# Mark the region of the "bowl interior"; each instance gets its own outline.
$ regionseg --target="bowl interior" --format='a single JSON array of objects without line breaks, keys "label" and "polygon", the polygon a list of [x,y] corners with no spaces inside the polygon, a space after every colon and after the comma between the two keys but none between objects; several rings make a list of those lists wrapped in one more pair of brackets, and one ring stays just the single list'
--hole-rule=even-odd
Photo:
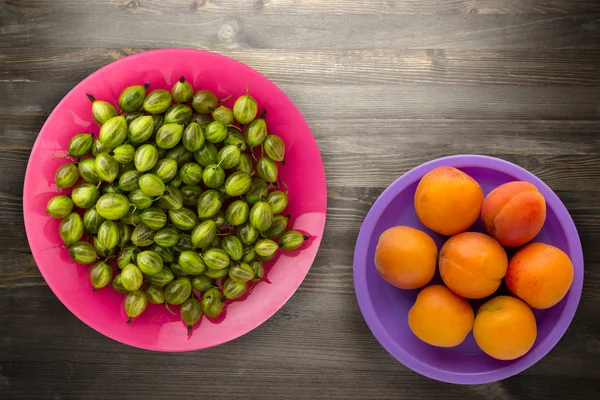
[{"label": "bowl interior", "polygon": [[[442,380],[459,383],[480,383],[504,378],[530,366],[549,351],[563,334],[572,318],[580,296],[583,276],[581,249],[572,220],[556,195],[536,177],[518,167],[504,161],[478,156],[461,156],[437,160],[419,167],[403,176],[382,194],[365,221],[357,245],[363,248],[355,259],[355,281],[358,299],[365,317],[374,333],[388,351],[406,365],[428,376]],[[447,238],[431,231],[420,222],[414,210],[413,199],[419,180],[426,172],[440,165],[455,166],[468,174],[478,181],[486,194],[499,185],[514,180],[526,180],[536,185],[547,200],[547,218],[543,229],[534,240],[554,245],[566,252],[575,264],[575,279],[570,292],[559,304],[549,310],[534,310],[537,319],[538,337],[532,350],[520,359],[512,361],[498,361],[484,354],[477,346],[471,333],[461,345],[447,349],[430,346],[421,341],[410,331],[407,321],[408,312],[414,303],[419,290],[401,290],[390,285],[379,276],[373,262],[379,236],[388,228],[398,225],[407,225],[423,230],[432,236],[440,248]],[[486,232],[479,221],[469,231]],[[471,302],[475,311],[486,299]],[[432,283],[443,283],[438,272]],[[502,294],[510,294],[502,285],[498,291]],[[516,250],[508,250],[509,258]]]},{"label": "bowl interior", "polygon": [[[183,351],[210,347],[241,336],[269,318],[288,300],[303,280],[313,261],[320,243],[324,226],[326,207],[326,188],[324,170],[317,144],[302,116],[285,94],[266,78],[243,64],[216,54],[188,49],[167,49],[142,53],[114,62],[91,75],[74,88],[59,104],[45,123],[31,152],[24,185],[24,216],[28,238],[35,260],[46,281],[60,300],[79,318],[98,331],[118,341],[142,348],[165,351]],[[93,294],[88,274],[88,267],[76,264],[71,260],[58,235],[59,221],[51,219],[44,213],[47,201],[58,193],[53,179],[56,168],[67,161],[52,155],[63,155],[71,136],[84,132],[97,133],[99,129],[91,116],[91,104],[85,95],[90,92],[98,99],[117,103],[120,92],[129,85],[151,83],[150,89],[169,89],[183,75],[196,89],[211,89],[221,99],[232,96],[223,103],[231,108],[236,98],[248,91],[259,103],[259,114],[266,108],[269,132],[281,136],[286,145],[286,164],[280,166],[280,178],[288,185],[290,201],[284,213],[292,215],[288,226],[312,236],[299,250],[285,253],[265,265],[265,278],[254,287],[249,295],[228,304],[225,313],[213,322],[204,317],[189,338],[179,317],[171,314],[162,306],[149,304],[147,311],[128,325],[122,308],[123,296],[108,287]]]}]

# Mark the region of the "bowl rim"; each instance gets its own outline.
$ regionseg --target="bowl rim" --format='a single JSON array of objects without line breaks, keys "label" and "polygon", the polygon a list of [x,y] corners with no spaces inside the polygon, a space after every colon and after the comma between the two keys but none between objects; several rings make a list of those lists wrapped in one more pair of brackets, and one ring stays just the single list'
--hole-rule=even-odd
[{"label": "bowl rim", "polygon": [[[161,352],[185,352],[201,350],[215,347],[236,339],[252,331],[267,321],[285,305],[296,292],[308,274],[317,255],[322,242],[326,221],[326,212],[322,217],[322,228],[319,235],[315,237],[316,247],[315,253],[310,261],[311,265],[301,279],[284,295],[278,296],[277,306],[240,330],[233,336],[224,335],[209,346],[192,346],[188,348],[178,348],[174,349],[163,346],[149,346],[122,339],[117,335],[113,335],[111,329],[105,328],[101,325],[86,318],[82,318],[55,288],[40,266],[40,262],[30,243],[30,236],[36,227],[27,222],[32,200],[28,194],[31,180],[35,178],[34,173],[31,169],[31,159],[42,140],[42,133],[46,130],[55,113],[69,102],[74,93],[105,70],[112,68],[123,62],[130,62],[142,59],[150,54],[163,53],[163,57],[168,58],[169,54],[175,53],[179,55],[187,53],[194,54],[201,54],[205,57],[212,57],[236,64],[261,80],[268,83],[288,101],[290,110],[299,114],[305,127],[318,149],[318,143],[304,117],[290,98],[275,83],[253,68],[233,58],[211,51],[192,48],[160,48],[135,53],[111,62],[99,68],[84,78],[65,94],[48,116],[40,129],[29,155],[23,185],[23,217],[26,234],[32,255],[37,267],[45,281],[59,301],[77,318],[89,327],[109,338],[123,344],[140,349]],[[321,153],[319,149],[318,159],[323,171],[323,184],[321,188],[324,201],[324,209],[327,210],[327,179]]]},{"label": "bowl rim", "polygon": [[583,273],[575,275],[571,288],[565,298],[566,303],[559,321],[533,351],[503,367],[492,371],[472,374],[455,373],[434,368],[409,354],[389,336],[377,316],[366,285],[366,271],[369,264],[368,256],[368,246],[374,230],[382,214],[397,195],[418,180],[426,173],[435,168],[442,166],[461,168],[478,167],[492,169],[509,175],[517,180],[523,180],[533,183],[544,196],[549,207],[554,210],[561,227],[564,231],[575,271],[584,269],[584,263],[581,242],[575,225],[566,207],[552,189],[534,174],[519,166],[503,159],[482,155],[462,154],[437,158],[419,165],[405,173],[388,186],[374,203],[362,224],[356,243],[353,264],[353,269],[355,292],[362,315],[373,334],[382,346],[395,358],[407,367],[424,376],[444,382],[458,384],[479,384],[495,382],[515,375],[532,366],[546,355],[560,340],[574,318],[581,296],[583,284]]}]

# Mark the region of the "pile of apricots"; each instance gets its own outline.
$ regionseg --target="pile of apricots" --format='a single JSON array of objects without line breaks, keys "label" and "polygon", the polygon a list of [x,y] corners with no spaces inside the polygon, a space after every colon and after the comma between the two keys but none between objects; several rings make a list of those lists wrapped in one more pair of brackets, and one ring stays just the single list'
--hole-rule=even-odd
[{"label": "pile of apricots", "polygon": [[[541,230],[546,220],[546,204],[544,198],[534,185],[521,181],[510,182],[497,187],[485,197],[479,184],[466,173],[451,167],[439,167],[426,174],[419,183],[414,198],[414,205],[417,216],[426,227],[448,238],[439,252],[435,242],[426,232],[407,226],[396,226],[387,230],[380,236],[375,255],[375,266],[380,275],[389,283],[401,289],[421,289],[408,315],[408,326],[418,338],[432,346],[449,347],[460,345],[471,331],[477,344],[483,352],[496,359],[513,360],[526,354],[533,347],[537,334],[536,320],[532,309],[547,309],[559,303],[567,293],[573,281],[574,269],[571,260],[562,250],[545,243],[529,243]],[[469,299],[483,299],[495,294],[503,281],[513,296],[498,295],[487,300],[475,313]],[[480,216],[488,234],[467,231]],[[445,285],[428,285],[436,273],[436,266]],[[505,248],[519,248],[509,261]]]}]

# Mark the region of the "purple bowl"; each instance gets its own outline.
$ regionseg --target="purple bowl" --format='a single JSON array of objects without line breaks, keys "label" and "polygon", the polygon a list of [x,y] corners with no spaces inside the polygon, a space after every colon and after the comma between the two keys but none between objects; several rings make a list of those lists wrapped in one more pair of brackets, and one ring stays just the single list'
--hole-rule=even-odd
[{"label": "purple bowl", "polygon": [[[459,155],[438,159],[422,164],[403,175],[386,189],[371,208],[361,228],[356,245],[354,257],[354,281],[357,298],[362,314],[375,337],[392,356],[409,368],[425,376],[441,381],[459,384],[479,384],[497,381],[514,375],[530,367],[543,357],[555,346],[567,329],[575,314],[581,295],[584,274],[582,248],[575,225],[567,210],[556,194],[538,178],[526,170],[509,162],[491,157],[475,155]],[[413,204],[414,193],[421,178],[429,171],[440,166],[450,166],[460,169],[475,179],[481,186],[485,195],[501,184],[516,180],[526,181],[535,185],[547,201],[547,217],[543,229],[534,240],[554,245],[568,254],[574,265],[574,281],[568,293],[560,303],[547,310],[534,310],[537,321],[538,335],[533,348],[521,358],[510,361],[495,360],[484,353],[478,348],[471,333],[461,345],[453,348],[438,348],[420,341],[409,329],[407,321],[408,312],[414,303],[419,290],[401,290],[389,284],[380,277],[374,265],[374,255],[379,236],[388,228],[398,225],[407,225],[429,233],[440,248],[446,238],[428,229],[421,223],[416,215]],[[483,232],[483,224],[479,221],[469,230]],[[472,302],[475,310],[487,299]],[[442,283],[437,273],[432,283]],[[509,293],[504,286],[498,290],[503,294]]]}]

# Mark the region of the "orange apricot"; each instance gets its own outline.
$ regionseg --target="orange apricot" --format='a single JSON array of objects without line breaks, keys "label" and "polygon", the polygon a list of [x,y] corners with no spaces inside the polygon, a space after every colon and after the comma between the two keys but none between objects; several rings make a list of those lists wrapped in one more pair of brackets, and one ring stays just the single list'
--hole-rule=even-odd
[{"label": "orange apricot", "polygon": [[453,167],[439,167],[424,175],[417,187],[414,199],[414,204],[417,215],[423,224],[434,231],[447,236],[454,235],[465,231],[476,221],[480,213],[483,200],[483,193],[479,184],[471,177],[465,173]]},{"label": "orange apricot", "polygon": [[432,285],[423,289],[418,295],[415,303],[409,311],[408,318],[408,323],[411,330],[419,339],[431,345],[441,347],[453,347],[461,344],[473,327],[474,317],[474,312],[469,302],[442,285]]},{"label": "orange apricot", "polygon": [[426,285],[434,277],[438,253],[437,245],[427,233],[408,226],[398,226],[387,229],[380,237],[375,252],[375,265],[378,272],[387,282],[401,289],[415,289]]},{"label": "orange apricot", "polygon": [[574,276],[574,270],[573,265],[568,255],[556,247],[542,243],[531,243],[518,251],[510,260],[505,280],[508,289],[527,303],[533,308],[540,309],[550,308],[558,303],[564,298],[572,284]]},{"label": "orange apricot", "polygon": [[468,298],[476,299],[485,297],[494,293],[501,284],[501,280],[505,276],[508,264],[508,259],[505,251],[499,243],[491,237],[481,233],[473,232],[466,232],[449,238],[440,250],[439,267],[441,276],[445,284],[458,295]]},{"label": "orange apricot", "polygon": [[534,185],[523,181],[516,181],[507,183],[497,187],[484,198],[481,215],[486,231],[504,246],[514,247],[523,245],[533,239],[541,230],[544,224],[546,216],[546,204],[543,196]]},{"label": "orange apricot", "polygon": [[479,309],[475,318],[473,332],[475,340],[480,349],[490,356],[500,360],[511,360],[521,357],[531,349],[536,339],[537,329],[535,317],[532,311],[525,302],[510,296],[498,296],[484,303]]}]

